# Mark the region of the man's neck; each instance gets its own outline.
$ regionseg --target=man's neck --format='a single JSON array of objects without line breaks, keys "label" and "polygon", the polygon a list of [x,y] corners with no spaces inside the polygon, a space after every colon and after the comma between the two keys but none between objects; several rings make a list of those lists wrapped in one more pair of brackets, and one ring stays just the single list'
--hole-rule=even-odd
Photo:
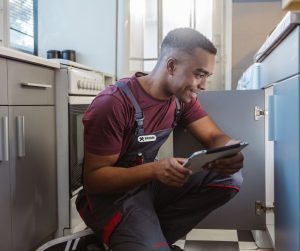
[{"label": "man's neck", "polygon": [[169,95],[166,91],[165,86],[165,81],[163,77],[160,73],[159,75],[157,71],[156,73],[151,73],[148,75],[140,77],[138,79],[143,89],[153,97],[160,100],[168,100],[173,95]]}]

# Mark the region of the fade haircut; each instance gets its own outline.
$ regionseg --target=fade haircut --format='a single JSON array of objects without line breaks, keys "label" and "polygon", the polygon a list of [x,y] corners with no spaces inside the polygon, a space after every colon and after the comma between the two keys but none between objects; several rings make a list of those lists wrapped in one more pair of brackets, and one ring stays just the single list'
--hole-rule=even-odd
[{"label": "fade haircut", "polygon": [[213,43],[201,33],[193,29],[189,28],[178,28],[169,32],[163,40],[161,47],[161,51],[158,62],[159,61],[166,55],[167,55],[170,50],[173,49],[178,49],[186,52],[190,54],[192,54],[193,53],[195,49],[200,48],[214,55],[218,54],[217,53],[217,50]]}]

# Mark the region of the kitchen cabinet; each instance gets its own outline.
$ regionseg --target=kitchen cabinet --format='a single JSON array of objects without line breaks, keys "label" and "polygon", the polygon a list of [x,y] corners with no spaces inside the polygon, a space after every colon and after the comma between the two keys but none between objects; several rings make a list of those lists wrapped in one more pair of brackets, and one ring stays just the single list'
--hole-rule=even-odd
[{"label": "kitchen cabinet", "polygon": [[272,114],[274,114],[273,140],[275,141],[274,149],[275,163],[274,167],[275,187],[275,203],[276,207],[275,218],[275,224],[276,228],[275,235],[276,251],[289,251],[300,250],[300,225],[299,221],[300,209],[300,192],[299,187],[300,181],[299,170],[300,164],[299,147],[299,115],[300,111],[299,100],[300,75],[297,75],[277,83],[274,87],[274,101]]},{"label": "kitchen cabinet", "polygon": [[260,63],[261,86],[268,84],[273,84],[273,95],[270,100],[270,120],[272,125],[270,129],[270,138],[274,143],[274,179],[275,213],[275,247],[276,251],[291,251],[300,250],[300,191],[299,192],[300,177],[299,173],[300,167],[299,154],[300,150],[299,143],[299,113],[300,107],[299,103],[300,69],[300,12],[289,12],[272,33],[257,53],[256,61]]},{"label": "kitchen cabinet", "polygon": [[10,251],[31,250],[53,235],[57,228],[57,205],[55,127],[54,84],[54,73],[53,69],[7,59],[1,59],[7,70],[4,75],[0,75],[2,79],[7,78],[7,92],[6,103],[0,106],[2,121],[1,148],[4,161],[0,162],[1,184],[0,196],[1,202],[1,219],[7,224],[0,224],[0,249]]},{"label": "kitchen cabinet", "polygon": [[[255,209],[256,201],[265,202],[265,149],[264,145],[265,135],[265,121],[263,116],[259,119],[255,119],[255,107],[265,110],[265,94],[264,90],[248,90],[246,91],[212,91],[200,93],[198,97],[203,107],[222,130],[229,135],[237,139],[246,141],[250,144],[243,151],[245,156],[244,167],[242,171],[244,179],[241,189],[235,198],[220,208],[214,211],[197,226],[198,228],[219,229],[264,230],[266,223],[266,217],[264,213],[258,215]],[[204,147],[185,130],[179,127],[174,131],[174,156],[179,156],[188,157],[191,152],[198,151]]]},{"label": "kitchen cabinet", "polygon": [[11,203],[10,182],[10,171],[8,159],[8,106],[0,106],[0,250],[6,250],[10,251],[12,242],[11,229]]},{"label": "kitchen cabinet", "polygon": [[10,165],[14,167],[11,170],[11,175],[12,211],[12,237],[14,250],[19,250],[24,249],[24,243],[27,244],[25,251],[33,247],[39,245],[42,240],[56,230],[57,223],[56,220],[56,181],[55,158],[55,145],[54,116],[54,107],[30,106],[18,106],[9,109],[10,151]]}]

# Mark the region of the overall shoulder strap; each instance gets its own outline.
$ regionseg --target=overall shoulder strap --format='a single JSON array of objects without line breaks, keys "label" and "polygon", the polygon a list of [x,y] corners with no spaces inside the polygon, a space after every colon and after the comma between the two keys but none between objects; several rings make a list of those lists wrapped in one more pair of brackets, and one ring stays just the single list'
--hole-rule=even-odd
[{"label": "overall shoulder strap", "polygon": [[172,126],[174,128],[176,127],[179,121],[181,113],[181,106],[180,102],[176,96],[175,102],[176,100],[176,105],[175,116]]},{"label": "overall shoulder strap", "polygon": [[144,114],[135,98],[130,89],[126,83],[121,81],[117,81],[115,85],[125,92],[125,93],[130,100],[135,109],[135,120],[137,124],[136,134],[139,135],[145,134],[144,133]]}]

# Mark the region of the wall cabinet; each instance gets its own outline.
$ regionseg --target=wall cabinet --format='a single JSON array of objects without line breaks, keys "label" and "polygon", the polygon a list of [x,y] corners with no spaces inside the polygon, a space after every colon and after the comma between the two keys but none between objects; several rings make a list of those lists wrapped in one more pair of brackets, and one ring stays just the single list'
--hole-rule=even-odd
[{"label": "wall cabinet", "polygon": [[0,119],[1,117],[0,132],[0,237],[0,250],[13,251],[30,250],[37,246],[56,231],[57,225],[56,155],[55,150],[55,119],[54,96],[54,70],[48,68],[10,60],[1,59],[0,63],[7,67],[6,73],[0,75],[1,82],[0,87],[2,91],[4,83],[8,83],[6,87],[6,97],[1,94]]}]

